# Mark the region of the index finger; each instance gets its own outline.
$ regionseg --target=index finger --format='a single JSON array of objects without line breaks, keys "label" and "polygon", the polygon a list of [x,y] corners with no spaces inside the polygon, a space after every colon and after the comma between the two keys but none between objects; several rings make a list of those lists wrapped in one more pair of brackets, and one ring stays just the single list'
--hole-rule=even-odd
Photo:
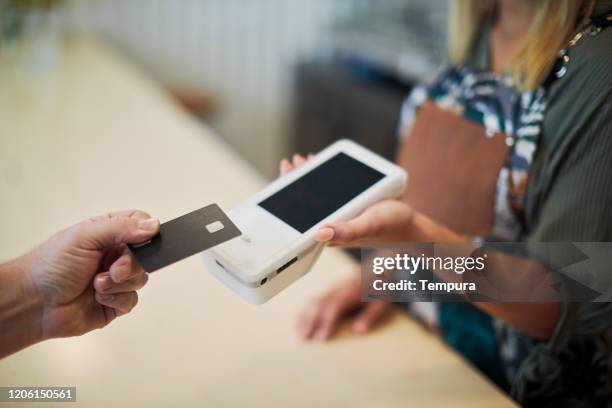
[{"label": "index finger", "polygon": [[109,269],[109,275],[114,283],[120,283],[134,278],[141,275],[146,274],[143,268],[140,264],[134,257],[130,250],[125,246],[122,255],[113,262]]},{"label": "index finger", "polygon": [[333,246],[351,247],[356,246],[365,241],[372,241],[376,240],[375,234],[376,232],[376,227],[374,223],[366,213],[364,213],[347,222],[340,222],[329,224],[320,229],[315,235],[315,240],[322,242],[326,242]]}]

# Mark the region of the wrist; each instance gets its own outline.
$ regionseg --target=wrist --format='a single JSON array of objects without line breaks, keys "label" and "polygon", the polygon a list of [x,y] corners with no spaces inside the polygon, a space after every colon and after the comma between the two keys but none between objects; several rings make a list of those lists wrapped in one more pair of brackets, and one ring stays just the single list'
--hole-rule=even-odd
[{"label": "wrist", "polygon": [[32,254],[28,254],[4,264],[0,265],[0,285],[3,289],[0,295],[0,357],[6,355],[43,340],[41,321],[43,310],[43,301],[31,277]]},{"label": "wrist", "polygon": [[415,237],[414,241],[419,242],[446,243],[460,243],[465,242],[465,238],[459,234],[446,227],[427,216],[416,211],[413,216],[412,226]]},{"label": "wrist", "polygon": [[44,311],[45,301],[38,287],[35,283],[32,272],[37,261],[37,248],[17,259],[19,274],[19,282],[20,292],[28,307],[27,317],[30,322],[31,331],[33,335],[33,339],[37,342],[45,340],[42,328],[42,319]]}]

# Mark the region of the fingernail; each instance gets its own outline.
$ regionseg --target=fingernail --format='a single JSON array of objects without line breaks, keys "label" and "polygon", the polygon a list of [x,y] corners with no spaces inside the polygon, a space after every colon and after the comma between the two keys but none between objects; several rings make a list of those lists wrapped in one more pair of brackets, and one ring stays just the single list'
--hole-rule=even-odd
[{"label": "fingernail", "polygon": [[334,229],[330,227],[324,227],[317,231],[317,232],[315,236],[315,240],[316,240],[320,242],[325,242],[329,241],[334,237],[335,233]]},{"label": "fingernail", "polygon": [[139,220],[138,223],[138,228],[141,230],[149,232],[155,231],[158,227],[159,221],[158,219],[150,218],[149,219]]},{"label": "fingernail", "polygon": [[109,289],[112,285],[113,283],[109,276],[103,276],[98,278],[98,284],[99,288],[103,291]]},{"label": "fingernail", "polygon": [[114,300],[115,296],[114,294],[106,294],[102,295],[99,295],[99,300],[102,302],[110,302]]}]

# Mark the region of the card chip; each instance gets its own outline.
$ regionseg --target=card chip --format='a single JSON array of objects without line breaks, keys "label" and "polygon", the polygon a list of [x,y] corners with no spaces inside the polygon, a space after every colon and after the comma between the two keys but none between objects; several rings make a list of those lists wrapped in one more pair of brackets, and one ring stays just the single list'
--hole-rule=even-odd
[{"label": "card chip", "polygon": [[220,221],[216,221],[207,225],[206,224],[206,229],[207,229],[210,234],[211,232],[211,234],[219,231],[223,229],[224,227],[223,223]]}]

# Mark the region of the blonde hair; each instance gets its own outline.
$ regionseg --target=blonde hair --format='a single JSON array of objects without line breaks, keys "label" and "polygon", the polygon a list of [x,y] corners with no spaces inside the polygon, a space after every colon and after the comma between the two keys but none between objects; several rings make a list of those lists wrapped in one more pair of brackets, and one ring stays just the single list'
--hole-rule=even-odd
[{"label": "blonde hair", "polygon": [[[522,91],[536,89],[546,78],[550,72],[557,58],[559,52],[567,43],[576,32],[579,27],[584,24],[592,12],[596,0],[531,0],[536,2],[536,10],[529,30],[512,61],[510,65],[510,72],[518,86]],[[466,64],[468,60],[475,39],[484,20],[495,8],[496,0],[450,0],[451,6],[448,35],[449,55],[452,64],[458,66]]]}]

